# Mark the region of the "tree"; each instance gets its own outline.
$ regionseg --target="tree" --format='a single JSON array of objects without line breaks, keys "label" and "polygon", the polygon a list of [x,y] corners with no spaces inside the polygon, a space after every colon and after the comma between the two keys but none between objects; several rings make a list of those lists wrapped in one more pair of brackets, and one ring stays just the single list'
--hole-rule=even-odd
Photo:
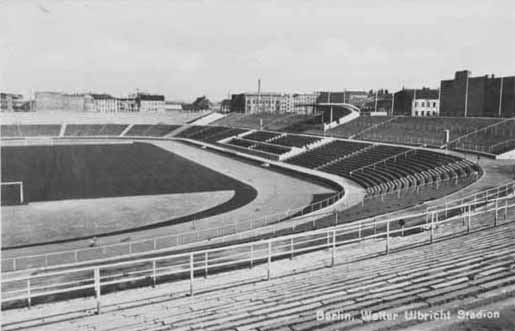
[{"label": "tree", "polygon": [[206,96],[202,96],[197,98],[196,98],[192,105],[194,110],[206,110],[210,109],[212,104],[211,103],[208,98],[204,97]]}]

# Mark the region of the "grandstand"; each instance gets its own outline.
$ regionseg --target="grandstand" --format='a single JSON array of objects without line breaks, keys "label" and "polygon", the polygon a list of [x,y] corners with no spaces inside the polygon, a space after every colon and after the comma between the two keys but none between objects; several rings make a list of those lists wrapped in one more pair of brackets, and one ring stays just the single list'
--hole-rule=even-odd
[{"label": "grandstand", "polygon": [[177,137],[193,139],[206,142],[212,143],[229,138],[230,137],[239,135],[247,131],[246,129],[233,128],[218,126],[190,126],[176,135]]},{"label": "grandstand", "polygon": [[21,125],[1,125],[0,129],[1,137],[35,137],[39,136],[46,137],[51,137],[58,136],[60,129],[60,125],[41,124]]},{"label": "grandstand", "polygon": [[226,145],[231,145],[240,147],[244,148],[248,151],[258,151],[273,155],[277,157],[290,151],[292,149],[289,147],[283,146],[265,143],[245,139],[246,138],[234,138],[227,142]]},{"label": "grandstand", "polygon": [[290,134],[285,134],[269,142],[273,144],[302,148],[320,141],[320,138],[316,137]]},{"label": "grandstand", "polygon": [[451,143],[451,148],[456,149],[478,151],[493,154],[500,154],[515,149],[515,119],[511,118],[493,124],[487,127],[477,129],[476,131],[468,134],[456,139],[455,141]]},{"label": "grandstand", "polygon": [[246,140],[251,140],[259,142],[267,142],[275,138],[277,138],[282,135],[279,133],[270,132],[264,131],[255,131],[244,136]]},{"label": "grandstand", "polygon": [[415,150],[397,146],[373,145],[348,141],[335,141],[291,158],[286,162],[323,171],[350,178],[364,187],[372,194],[384,193],[433,182],[468,176],[479,173],[480,169],[472,163],[455,157],[423,150]]},{"label": "grandstand", "polygon": [[445,144],[445,130],[449,130],[451,140],[498,121],[497,119],[475,119],[459,120],[447,118],[420,118],[398,117],[393,120],[386,122],[372,129],[357,135],[356,138],[368,140],[408,144],[415,144],[435,146],[441,146]]},{"label": "grandstand", "polygon": [[351,121],[337,127],[333,129],[327,131],[327,135],[338,137],[347,138],[351,138],[365,130],[367,130],[388,121],[393,119],[393,117],[383,116],[369,116],[363,115]]},{"label": "grandstand", "polygon": [[[313,119],[314,116],[310,115],[301,115],[292,113],[276,114],[272,113],[252,114],[230,113],[225,117],[209,124],[221,126],[245,128],[249,129],[264,129],[274,131],[279,131],[284,129],[297,123],[301,123],[305,121]],[[261,128],[261,122],[264,126]]]},{"label": "grandstand", "polygon": [[157,124],[153,125],[135,124],[125,134],[125,136],[139,136],[158,137],[162,137],[170,133],[174,130],[179,128],[181,125],[175,125]]}]

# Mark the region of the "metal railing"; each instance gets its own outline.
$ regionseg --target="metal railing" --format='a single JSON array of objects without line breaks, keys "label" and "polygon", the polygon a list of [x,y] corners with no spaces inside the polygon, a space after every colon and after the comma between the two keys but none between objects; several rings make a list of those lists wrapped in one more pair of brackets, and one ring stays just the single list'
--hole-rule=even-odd
[{"label": "metal railing", "polygon": [[477,203],[509,196],[515,194],[515,181],[508,183],[504,184],[491,188],[486,189],[481,191],[472,193],[453,200],[447,200],[440,204],[426,208],[426,211],[430,212],[439,209],[443,209],[443,210],[466,204],[472,202]]},{"label": "metal railing", "polygon": [[[36,302],[43,302],[50,300],[93,296],[96,300],[97,313],[101,312],[102,294],[138,286],[154,286],[158,283],[167,282],[176,282],[180,284],[178,293],[193,295],[199,290],[211,290],[226,286],[231,282],[231,277],[217,277],[216,282],[211,282],[209,286],[200,288],[201,280],[211,275],[244,268],[252,269],[259,265],[264,268],[264,274],[259,277],[269,281],[274,275],[274,260],[288,258],[316,251],[323,252],[310,259],[310,265],[329,259],[331,267],[335,265],[337,257],[347,257],[337,249],[366,240],[377,245],[367,245],[367,247],[379,247],[378,253],[387,254],[394,249],[399,249],[403,247],[401,238],[407,235],[413,235],[424,243],[432,243],[438,238],[469,233],[473,230],[494,226],[515,220],[515,197],[511,196],[492,200],[469,203],[448,208],[378,221],[360,222],[348,225],[230,246],[172,255],[63,270],[43,270],[19,277],[2,277],[2,307],[6,309],[13,305],[25,304],[30,307]],[[240,276],[249,280],[255,281],[255,272],[243,272]],[[295,273],[297,268],[293,265],[285,273]],[[281,272],[284,276],[285,266],[281,264]],[[414,245],[412,239],[408,245]]]},{"label": "metal railing", "polygon": [[335,194],[323,200],[318,201],[307,206],[288,210],[256,218],[234,221],[232,223],[226,222],[221,226],[183,232],[171,235],[158,236],[146,239],[135,240],[100,246],[58,251],[49,253],[6,258],[2,258],[2,273],[35,268],[39,268],[93,261],[109,258],[122,257],[126,255],[145,254],[161,251],[183,245],[209,240],[255,229],[280,222],[287,219],[303,217],[312,213],[331,206],[344,196],[344,191],[340,191]]}]

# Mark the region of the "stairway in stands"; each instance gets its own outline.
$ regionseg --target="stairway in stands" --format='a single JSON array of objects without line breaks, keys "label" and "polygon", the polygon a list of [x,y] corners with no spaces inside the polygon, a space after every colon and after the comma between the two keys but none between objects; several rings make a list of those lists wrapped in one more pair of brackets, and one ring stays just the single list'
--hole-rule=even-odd
[{"label": "stairway in stands", "polygon": [[[515,294],[515,222],[510,222],[503,225],[463,236],[376,257],[344,263],[349,254],[340,254],[336,266],[282,277],[278,276],[269,281],[260,281],[197,294],[191,297],[168,298],[157,302],[124,309],[120,307],[97,316],[93,315],[45,325],[38,319],[23,325],[29,329],[31,324],[38,330],[130,330],[134,331],[183,330],[333,330],[362,329],[373,330],[394,327],[412,327],[417,321],[410,321],[402,318],[404,310],[417,310],[424,312],[477,307]],[[401,318],[394,320],[365,321],[361,314],[363,310],[377,312],[400,313]],[[317,312],[348,314],[349,320],[316,320]],[[290,261],[301,268],[314,258],[309,254]],[[15,330],[17,325],[4,325],[4,330]],[[273,263],[284,264],[283,260]],[[128,300],[131,293],[125,293]]]}]

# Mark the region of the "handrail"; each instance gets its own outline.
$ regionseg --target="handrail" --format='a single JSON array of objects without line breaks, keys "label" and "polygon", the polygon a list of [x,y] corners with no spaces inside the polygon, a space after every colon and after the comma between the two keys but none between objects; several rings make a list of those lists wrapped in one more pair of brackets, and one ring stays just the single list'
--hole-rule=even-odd
[{"label": "handrail", "polygon": [[[58,271],[34,273],[12,278],[2,277],[2,304],[14,301],[26,300],[29,306],[32,298],[49,296],[59,293],[63,294],[75,291],[79,288],[94,288],[97,302],[97,311],[100,312],[102,286],[111,285],[120,285],[125,283],[150,278],[154,285],[159,277],[175,275],[189,283],[189,294],[194,295],[194,279],[200,277],[194,272],[202,271],[206,277],[210,269],[229,268],[229,270],[250,264],[251,268],[255,265],[264,263],[268,281],[272,276],[272,259],[285,258],[317,250],[329,248],[329,256],[334,267],[337,254],[337,247],[364,240],[373,239],[385,240],[385,254],[390,252],[390,238],[403,234],[407,231],[429,232],[429,243],[434,242],[436,235],[435,230],[444,224],[456,223],[458,229],[450,228],[451,234],[462,233],[462,227],[466,226],[466,233],[470,232],[473,225],[472,220],[477,223],[488,221],[488,215],[493,216],[493,226],[497,226],[500,213],[508,221],[513,221],[507,213],[515,207],[515,197],[511,196],[481,202],[473,202],[453,208],[459,213],[444,218],[441,210],[413,215],[414,220],[400,218],[405,221],[416,221],[399,226],[399,218],[391,218],[371,223],[361,223],[292,235],[225,247],[144,259]],[[225,285],[215,282],[215,288]],[[73,274],[73,281],[69,281]],[[481,215],[479,219],[474,218]]]}]

